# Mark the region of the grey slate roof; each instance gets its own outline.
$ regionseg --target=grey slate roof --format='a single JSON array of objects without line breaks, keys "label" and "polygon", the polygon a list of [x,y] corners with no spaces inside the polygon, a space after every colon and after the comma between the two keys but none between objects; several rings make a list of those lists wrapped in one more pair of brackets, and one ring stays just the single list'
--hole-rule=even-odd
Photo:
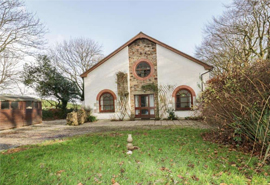
[{"label": "grey slate roof", "polygon": [[9,95],[1,95],[0,93],[0,101],[30,101],[39,102],[41,101],[37,99],[32,97],[26,96]]}]

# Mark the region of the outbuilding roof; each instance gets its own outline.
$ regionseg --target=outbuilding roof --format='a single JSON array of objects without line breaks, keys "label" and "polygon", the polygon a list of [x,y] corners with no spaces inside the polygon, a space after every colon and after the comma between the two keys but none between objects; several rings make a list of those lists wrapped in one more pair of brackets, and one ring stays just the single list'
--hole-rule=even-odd
[{"label": "outbuilding roof", "polygon": [[147,35],[142,32],[141,32],[138,34],[123,45],[110,54],[99,62],[86,71],[84,73],[80,75],[83,78],[88,76],[86,75],[95,69],[99,66],[104,63],[119,52],[123,49],[131,44],[138,39],[142,39],[144,38],[149,40],[170,50],[192,61],[198,64],[203,66],[206,70],[210,70],[214,67],[197,59],[176,49],[151,37]]},{"label": "outbuilding roof", "polygon": [[30,101],[39,102],[41,101],[37,99],[32,97],[26,96],[10,95],[0,95],[0,101]]}]

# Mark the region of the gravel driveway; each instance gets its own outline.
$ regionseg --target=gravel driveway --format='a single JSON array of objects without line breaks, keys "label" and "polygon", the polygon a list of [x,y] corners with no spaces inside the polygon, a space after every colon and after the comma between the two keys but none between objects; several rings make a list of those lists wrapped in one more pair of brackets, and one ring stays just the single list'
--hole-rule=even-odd
[{"label": "gravel driveway", "polygon": [[101,132],[112,131],[129,130],[144,129],[157,129],[183,127],[188,127],[206,129],[212,128],[210,126],[198,121],[186,120],[163,121],[149,120],[127,121],[116,121],[100,120],[96,122],[92,123],[86,123],[82,125],[78,126],[70,126],[66,125],[66,120],[55,120],[53,121],[44,121],[40,124],[28,126],[20,128],[6,130],[0,131],[0,150],[4,150],[24,145],[35,144],[41,143],[47,140],[60,139],[66,137],[77,135],[81,135],[89,133]]}]

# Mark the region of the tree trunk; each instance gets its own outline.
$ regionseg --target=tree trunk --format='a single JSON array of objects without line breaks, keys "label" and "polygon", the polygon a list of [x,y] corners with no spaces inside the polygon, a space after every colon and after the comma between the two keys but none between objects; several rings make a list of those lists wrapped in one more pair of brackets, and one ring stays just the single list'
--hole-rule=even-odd
[{"label": "tree trunk", "polygon": [[82,92],[80,96],[81,96],[81,101],[84,101],[84,77],[83,79],[82,88]]},{"label": "tree trunk", "polygon": [[[267,48],[268,46],[267,52],[267,56],[266,58],[269,62],[270,60],[270,25],[268,25],[268,39]],[[269,22],[269,24],[270,24],[270,23]]]},{"label": "tree trunk", "polygon": [[68,101],[64,100],[62,100],[62,104],[61,107],[62,111],[65,111],[67,106]]}]

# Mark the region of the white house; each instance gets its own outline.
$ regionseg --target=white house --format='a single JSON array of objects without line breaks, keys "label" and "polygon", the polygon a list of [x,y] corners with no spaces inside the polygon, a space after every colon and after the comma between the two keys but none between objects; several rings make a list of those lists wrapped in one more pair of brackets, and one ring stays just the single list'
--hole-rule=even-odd
[{"label": "white house", "polygon": [[148,86],[165,87],[169,85],[173,89],[168,91],[169,95],[167,99],[168,100],[167,107],[173,108],[178,117],[194,116],[194,112],[193,107],[195,107],[196,99],[199,95],[201,91],[201,77],[203,74],[203,81],[209,80],[209,72],[213,67],[155,39],[141,32],[112,53],[95,65],[81,75],[84,80],[84,106],[89,107],[93,109],[93,114],[99,119],[109,119],[116,118],[119,111],[119,107],[118,103],[119,97],[119,84],[116,83],[117,80],[116,75],[119,71],[127,74],[127,82],[126,86],[128,99],[127,103],[129,114],[136,118],[158,118],[160,113],[159,109],[162,103],[159,94],[155,91],[150,89],[146,90],[142,87]]}]

